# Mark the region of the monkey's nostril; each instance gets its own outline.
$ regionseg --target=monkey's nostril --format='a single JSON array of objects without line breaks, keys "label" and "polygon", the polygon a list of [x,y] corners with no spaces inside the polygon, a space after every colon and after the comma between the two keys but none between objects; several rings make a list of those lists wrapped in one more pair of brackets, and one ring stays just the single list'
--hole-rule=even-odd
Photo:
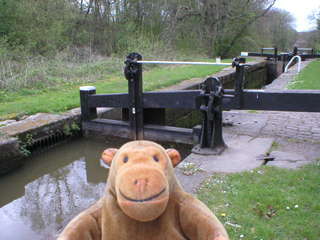
[{"label": "monkey's nostril", "polygon": [[136,186],[138,184],[138,180],[136,180],[135,183]]},{"label": "monkey's nostril", "polygon": [[148,180],[148,179],[145,179],[146,183],[150,182]]}]

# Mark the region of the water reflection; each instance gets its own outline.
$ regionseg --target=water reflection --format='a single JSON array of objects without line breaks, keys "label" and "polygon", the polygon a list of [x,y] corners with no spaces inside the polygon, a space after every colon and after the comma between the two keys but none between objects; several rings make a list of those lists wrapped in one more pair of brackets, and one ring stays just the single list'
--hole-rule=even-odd
[{"label": "water reflection", "polygon": [[[0,216],[0,225],[1,239],[20,239],[31,240],[49,238],[50,235],[54,235],[62,226],[64,221],[67,222],[78,213],[87,208],[99,199],[103,194],[108,171],[100,166],[100,157],[101,153],[106,147],[106,143],[101,143],[81,140],[73,142],[29,159],[27,164],[23,168],[12,174],[0,178],[1,203]],[[20,191],[24,186],[24,192]]]},{"label": "water reflection", "polygon": [[[65,225],[77,214],[90,206],[102,196],[105,188],[105,183],[107,179],[108,170],[100,166],[100,157],[103,150],[108,147],[119,148],[124,142],[108,143],[79,139],[37,155],[27,160],[23,167],[9,174],[0,177],[0,226],[1,240],[24,240],[55,239],[54,237],[61,228]],[[183,158],[190,153],[190,148],[173,146],[168,145],[167,148],[177,147],[182,153]]]}]

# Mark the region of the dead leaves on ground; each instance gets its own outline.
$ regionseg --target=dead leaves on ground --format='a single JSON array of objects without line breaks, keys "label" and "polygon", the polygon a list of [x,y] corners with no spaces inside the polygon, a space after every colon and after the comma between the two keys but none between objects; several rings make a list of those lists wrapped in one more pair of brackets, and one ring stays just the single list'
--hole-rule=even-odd
[{"label": "dead leaves on ground", "polygon": [[266,219],[270,219],[271,217],[275,217],[276,215],[276,213],[277,209],[275,209],[269,204],[267,205],[267,209],[266,213],[261,207],[261,205],[259,202],[256,207],[253,208],[254,211],[259,214],[259,216],[263,217],[263,215]]}]

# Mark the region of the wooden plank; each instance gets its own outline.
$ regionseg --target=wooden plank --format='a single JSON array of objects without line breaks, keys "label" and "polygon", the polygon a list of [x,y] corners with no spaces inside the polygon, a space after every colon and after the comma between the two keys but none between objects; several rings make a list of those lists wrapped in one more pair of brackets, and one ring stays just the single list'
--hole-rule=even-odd
[{"label": "wooden plank", "polygon": [[243,96],[242,109],[249,110],[262,110],[285,111],[313,112],[320,112],[320,91],[308,90],[298,90],[276,91],[270,92],[254,90],[243,90]]},{"label": "wooden plank", "polygon": [[195,142],[193,131],[192,129],[165,126],[153,125],[145,125],[144,128],[144,139],[153,141],[172,142],[176,142],[188,144],[194,144]]},{"label": "wooden plank", "polygon": [[128,107],[129,104],[128,95],[127,93],[122,93],[118,94],[98,94],[89,96],[89,98],[88,103],[89,107],[107,107],[124,108]]},{"label": "wooden plank", "polygon": [[[143,108],[167,108],[190,109],[197,109],[196,103],[196,99],[200,97],[200,90],[192,90],[188,91],[183,91],[161,92],[143,92]],[[123,93],[121,94],[107,94],[93,95],[89,96],[88,103],[89,107],[106,107],[125,108],[129,108],[129,97],[127,93]]]},{"label": "wooden plank", "polygon": [[144,92],[143,95],[143,104],[144,108],[167,108],[188,109],[197,109],[197,106],[196,101],[200,96],[200,90],[192,90],[188,91],[183,91],[161,92]]},{"label": "wooden plank", "polygon": [[106,119],[99,119],[99,118],[93,120],[89,122],[82,122],[82,129],[85,130],[92,131],[105,136],[107,135],[128,139],[133,139],[133,135],[131,132],[130,127],[128,122]]},{"label": "wooden plank", "polygon": [[[320,91],[312,90],[294,90],[276,91],[252,90],[243,90],[242,98],[242,107],[239,109],[252,110],[263,110],[286,111],[316,112],[320,112]],[[200,90],[193,90],[191,91],[156,92],[143,92],[143,108],[166,108],[189,109],[200,109]],[[111,94],[109,95],[93,95],[89,96],[89,108],[98,107],[109,107],[128,108],[128,94]],[[230,97],[223,97],[223,110],[237,109],[234,106],[234,100],[231,96],[235,92],[232,90],[227,90],[224,92]]]},{"label": "wooden plank", "polygon": [[[192,129],[181,128],[164,126],[154,125],[148,125],[150,124],[144,126],[144,139],[149,140],[155,141],[172,142],[177,142],[189,144],[195,144],[195,139],[194,134]],[[89,122],[83,122],[82,125],[83,130],[93,131],[99,134],[107,136],[108,135],[128,139],[133,139],[133,136],[130,131],[130,127],[128,122],[106,119],[96,119]]]}]

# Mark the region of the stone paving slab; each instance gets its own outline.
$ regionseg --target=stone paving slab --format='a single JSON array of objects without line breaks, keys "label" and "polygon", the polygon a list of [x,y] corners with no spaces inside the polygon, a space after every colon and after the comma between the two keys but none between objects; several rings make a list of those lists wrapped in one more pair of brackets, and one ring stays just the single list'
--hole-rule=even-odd
[{"label": "stone paving slab", "polygon": [[269,156],[270,158],[274,158],[274,160],[270,161],[268,161],[266,165],[271,166],[279,167],[289,169],[297,169],[308,163],[312,163],[312,161],[307,161],[304,156],[297,154],[293,153],[289,153],[280,151],[272,151]]},{"label": "stone paving slab", "polygon": [[292,169],[298,169],[302,167],[303,165],[308,164],[313,162],[311,161],[300,161],[296,162],[284,161],[269,161],[267,164],[267,166],[272,166],[281,168]]},{"label": "stone paving slab", "polygon": [[[262,156],[265,156],[275,140],[272,138],[257,138],[248,136],[233,134],[224,134],[224,139],[228,147],[219,155],[211,155],[207,156],[194,154],[190,154],[183,162],[176,167],[176,174],[183,188],[192,193],[198,187],[200,183],[214,172],[222,172],[226,173],[247,171],[262,166],[265,162],[264,160],[260,160]],[[190,165],[197,169],[202,169],[199,173],[196,169],[194,175],[190,176],[183,175],[185,164]]]},{"label": "stone paving slab", "polygon": [[228,112],[223,112],[223,122],[228,125],[224,127],[223,128],[223,132],[232,133],[244,134],[245,135],[257,137],[261,135],[261,132],[262,128],[266,126],[269,119],[269,115],[265,114],[255,113],[249,113],[245,111],[230,111]]}]

